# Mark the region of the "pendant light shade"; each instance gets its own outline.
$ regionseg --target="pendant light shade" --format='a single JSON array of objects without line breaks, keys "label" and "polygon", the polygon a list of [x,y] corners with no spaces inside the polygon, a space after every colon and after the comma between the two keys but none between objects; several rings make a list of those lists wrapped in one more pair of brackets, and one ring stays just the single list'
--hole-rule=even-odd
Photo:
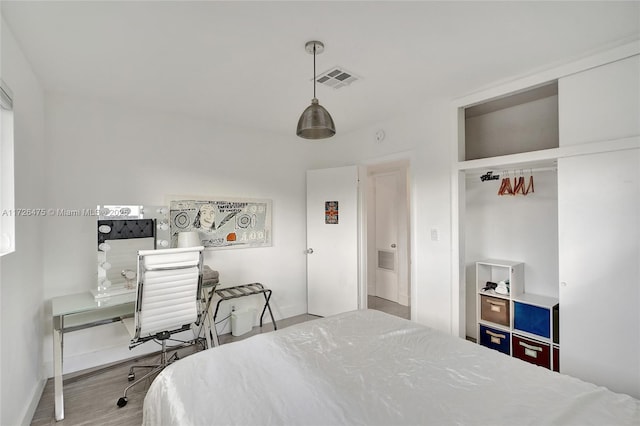
[{"label": "pendant light shade", "polygon": [[296,132],[297,136],[307,139],[322,139],[331,137],[336,133],[334,121],[327,110],[319,104],[316,94],[315,85],[316,87],[316,77],[315,56],[324,50],[324,45],[318,41],[311,41],[306,43],[305,48],[308,52],[314,55],[314,72],[313,76],[314,84],[314,96],[310,104],[303,112],[299,119]]},{"label": "pendant light shade", "polygon": [[322,139],[330,137],[336,133],[335,126],[332,118],[326,109],[318,103],[317,99],[313,97],[311,105],[304,110],[298,122],[297,131],[297,135],[306,139]]}]

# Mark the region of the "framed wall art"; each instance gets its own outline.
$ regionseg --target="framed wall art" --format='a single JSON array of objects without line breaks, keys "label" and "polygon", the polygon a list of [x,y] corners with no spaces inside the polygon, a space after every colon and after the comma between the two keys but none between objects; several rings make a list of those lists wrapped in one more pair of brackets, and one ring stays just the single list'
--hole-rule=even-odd
[{"label": "framed wall art", "polygon": [[265,200],[234,198],[220,198],[212,197],[208,199],[182,196],[171,196],[169,203],[171,238],[171,247],[177,247],[179,232],[197,232],[202,245],[206,248],[242,248],[271,246],[271,213],[272,205],[271,200]]},{"label": "framed wall art", "polygon": [[325,201],[325,224],[339,224],[339,206],[338,201]]}]

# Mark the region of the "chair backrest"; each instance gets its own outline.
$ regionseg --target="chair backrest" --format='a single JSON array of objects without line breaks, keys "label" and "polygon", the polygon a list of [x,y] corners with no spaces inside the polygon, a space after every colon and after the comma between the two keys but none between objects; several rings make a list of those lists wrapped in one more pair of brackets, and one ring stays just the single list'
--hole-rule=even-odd
[{"label": "chair backrest", "polygon": [[138,275],[137,294],[135,314],[135,334],[133,341],[148,340],[154,337],[157,333],[164,332],[174,333],[188,328],[200,318],[199,303],[201,286],[202,256],[203,247],[151,250],[142,250],[138,252]]}]

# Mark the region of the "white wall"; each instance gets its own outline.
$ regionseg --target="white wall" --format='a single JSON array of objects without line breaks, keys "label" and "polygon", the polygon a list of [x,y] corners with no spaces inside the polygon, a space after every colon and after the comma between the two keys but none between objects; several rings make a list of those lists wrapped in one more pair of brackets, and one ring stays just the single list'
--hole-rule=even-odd
[{"label": "white wall", "polygon": [[502,109],[476,116],[470,117],[465,120],[465,156],[467,160],[490,157],[558,147],[558,96],[556,95]]},{"label": "white wall", "polygon": [[[48,149],[46,207],[72,209],[90,208],[101,203],[162,204],[167,194],[240,196],[273,199],[273,247],[206,252],[205,262],[219,270],[224,283],[262,282],[274,290],[273,306],[276,319],[306,313],[305,202],[305,170],[309,169],[379,161],[400,156],[412,160],[412,205],[413,235],[412,302],[416,320],[449,332],[451,327],[450,290],[450,208],[448,128],[446,119],[449,105],[446,101],[432,103],[411,117],[401,117],[361,131],[337,136],[329,140],[313,142],[216,125],[209,120],[177,116],[100,101],[50,93],[46,101],[46,128]],[[45,299],[93,288],[95,277],[95,217],[49,217],[44,220],[47,231],[44,237]],[[132,356],[126,348],[128,337],[118,324],[65,335],[65,373]],[[47,375],[51,375],[50,305],[46,307],[44,352]],[[373,134],[381,125],[387,133],[384,143],[376,143]],[[432,241],[425,237],[432,227],[440,230],[441,241]],[[222,310],[217,318],[223,318],[227,312]]]},{"label": "white wall", "polygon": [[[411,301],[413,320],[450,333],[452,328],[451,291],[451,241],[450,118],[450,102],[446,100],[432,100],[409,116],[395,117],[359,131],[337,136],[330,141],[315,143],[309,147],[313,160],[311,167],[316,168],[353,164],[373,164],[401,159],[410,159],[411,233]],[[386,136],[382,143],[375,142],[375,131],[383,128]],[[430,229],[438,229],[439,241],[431,241]]]},{"label": "white wall", "polygon": [[[452,317],[455,313],[452,306],[451,257],[452,242],[451,237],[451,146],[450,103],[446,101],[441,101],[430,106],[419,119],[423,124],[422,134],[423,138],[416,150],[416,164],[414,168],[413,227],[414,268],[416,272],[417,294],[412,294],[412,300],[416,299],[418,303],[417,321],[456,335],[454,328],[457,320]],[[437,231],[439,238],[436,242],[430,238],[432,228]]]},{"label": "white wall", "polygon": [[[43,253],[41,243],[44,230],[41,220],[35,217],[22,217],[16,217],[16,252],[0,258],[0,323],[2,327],[0,333],[0,385],[1,389],[0,424],[5,425],[28,424],[38,401],[44,385],[41,367],[43,308],[46,298],[43,293],[42,272]],[[44,141],[44,105],[42,88],[3,19],[1,26],[1,76],[14,93],[15,181],[15,208],[41,208],[44,204],[44,166],[45,162]]]},{"label": "white wall", "polygon": [[[306,313],[305,202],[305,144],[293,134],[290,138],[217,125],[211,120],[184,117],[123,105],[50,93],[46,100],[46,126],[48,162],[46,168],[46,207],[70,209],[94,208],[98,204],[164,204],[166,194],[262,198],[273,200],[273,246],[265,248],[207,251],[204,262],[220,272],[221,282],[229,285],[260,282],[273,289],[272,306],[276,319]],[[94,288],[96,277],[96,217],[47,217],[43,244],[44,256],[44,299]],[[65,373],[132,356],[127,347],[128,335],[121,323],[65,335]],[[45,322],[46,333],[43,357],[47,365],[47,374],[51,375],[51,362],[50,305]],[[241,303],[258,306],[261,297],[257,296]],[[217,319],[223,318],[227,311],[221,310]]]}]

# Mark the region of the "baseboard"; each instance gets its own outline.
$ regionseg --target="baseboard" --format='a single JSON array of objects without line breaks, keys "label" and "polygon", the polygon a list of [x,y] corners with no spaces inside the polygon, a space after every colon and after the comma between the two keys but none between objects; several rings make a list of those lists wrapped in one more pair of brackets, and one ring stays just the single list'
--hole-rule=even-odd
[{"label": "baseboard", "polygon": [[43,378],[35,385],[33,393],[29,403],[23,416],[20,424],[23,426],[29,426],[34,416],[39,403],[43,393],[47,380],[48,379]]},{"label": "baseboard", "polygon": [[[159,345],[155,344],[151,342],[129,349],[128,340],[119,345],[101,348],[100,350],[94,350],[85,352],[69,354],[64,354],[64,370],[63,374],[64,378],[71,377],[76,373],[79,373],[96,368],[98,369],[106,365],[122,362],[132,359],[149,355],[158,351]],[[53,360],[49,359],[43,363],[46,377],[53,377]],[[173,338],[184,340],[186,341],[193,337],[190,331],[186,331],[173,336]]]},{"label": "baseboard", "polygon": [[[63,377],[64,382],[67,383],[88,378],[97,374],[101,374],[111,369],[118,368],[124,365],[147,362],[146,363],[157,361],[158,360],[148,361],[160,356],[162,352],[160,349],[140,355],[133,356],[129,358],[115,361],[105,364],[66,374]],[[192,344],[188,345],[181,345],[168,348],[169,353],[176,351],[182,356],[187,353],[192,353],[197,350],[196,345]]]},{"label": "baseboard", "polygon": [[409,304],[410,300],[408,295],[404,295],[400,294],[398,298],[398,303],[403,306],[409,306]]}]

